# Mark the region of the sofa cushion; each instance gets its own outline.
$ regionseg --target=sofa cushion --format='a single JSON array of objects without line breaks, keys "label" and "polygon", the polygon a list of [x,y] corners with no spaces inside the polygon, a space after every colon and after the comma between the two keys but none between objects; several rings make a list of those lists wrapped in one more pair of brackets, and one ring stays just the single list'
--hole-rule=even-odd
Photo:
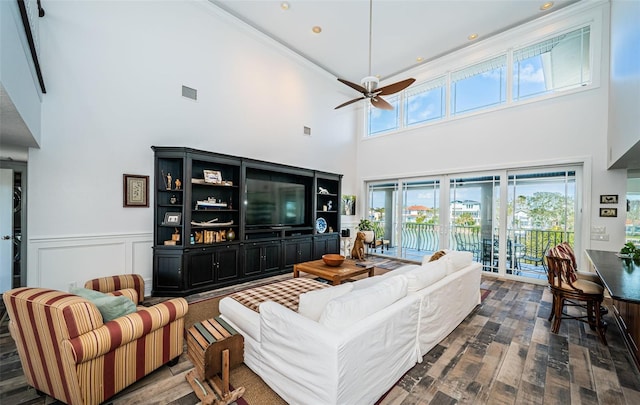
[{"label": "sofa cushion", "polygon": [[442,260],[436,260],[422,265],[405,274],[408,281],[408,293],[413,293],[433,284],[447,276],[447,264]]},{"label": "sofa cushion", "polygon": [[307,292],[300,295],[298,307],[298,313],[314,321],[318,321],[328,302],[333,299],[353,291],[353,283],[346,283],[338,286],[317,290]]},{"label": "sofa cushion", "polygon": [[473,259],[473,253],[466,251],[449,251],[445,256],[440,259],[442,261],[446,264],[447,271],[447,275],[451,274],[468,266],[472,263]]},{"label": "sofa cushion", "polygon": [[390,277],[368,288],[353,291],[340,297],[330,300],[327,304],[319,319],[319,323],[332,330],[340,330],[344,329],[406,296],[407,292],[407,279],[403,274],[398,276]]},{"label": "sofa cushion", "polygon": [[73,288],[70,292],[86,299],[93,303],[99,310],[103,318],[103,322],[107,322],[115,319],[121,316],[127,315],[136,312],[136,306],[131,299],[125,296],[115,296],[84,288]]}]

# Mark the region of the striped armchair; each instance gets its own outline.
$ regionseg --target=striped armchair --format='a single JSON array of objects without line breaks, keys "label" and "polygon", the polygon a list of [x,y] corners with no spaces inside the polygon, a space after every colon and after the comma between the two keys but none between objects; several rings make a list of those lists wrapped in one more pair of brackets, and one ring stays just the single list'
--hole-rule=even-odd
[{"label": "striped armchair", "polygon": [[187,301],[182,298],[175,298],[147,308],[139,307],[136,312],[105,323],[98,309],[88,300],[69,293],[47,289],[25,287],[7,291],[2,295],[10,318],[9,327],[11,335],[15,341],[27,382],[36,389],[68,404],[99,404],[164,364],[178,357],[183,351],[184,317],[188,309]]}]

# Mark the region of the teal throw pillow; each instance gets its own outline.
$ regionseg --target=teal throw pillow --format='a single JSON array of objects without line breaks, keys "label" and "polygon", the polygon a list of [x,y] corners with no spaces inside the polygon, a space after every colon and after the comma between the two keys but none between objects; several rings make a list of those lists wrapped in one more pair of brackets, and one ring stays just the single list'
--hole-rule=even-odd
[{"label": "teal throw pillow", "polygon": [[130,299],[124,296],[115,296],[97,291],[83,288],[73,288],[71,293],[82,297],[92,302],[97,307],[101,314],[104,322],[110,321],[122,316],[136,312],[136,306]]}]

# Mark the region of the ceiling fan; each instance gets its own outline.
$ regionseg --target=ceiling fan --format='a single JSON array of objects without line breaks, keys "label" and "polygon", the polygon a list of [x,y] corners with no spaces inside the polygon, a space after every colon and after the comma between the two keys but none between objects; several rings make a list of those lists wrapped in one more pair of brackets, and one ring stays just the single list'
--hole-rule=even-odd
[{"label": "ceiling fan", "polygon": [[364,99],[370,99],[372,105],[377,108],[388,110],[393,110],[393,106],[379,96],[394,94],[403,90],[415,82],[414,78],[406,79],[377,89],[379,83],[379,79],[371,74],[372,27],[372,0],[370,0],[369,31],[369,75],[361,80],[361,85],[350,82],[344,79],[338,78],[337,80],[354,89],[362,93],[362,97],[350,100],[336,107],[338,109]]}]

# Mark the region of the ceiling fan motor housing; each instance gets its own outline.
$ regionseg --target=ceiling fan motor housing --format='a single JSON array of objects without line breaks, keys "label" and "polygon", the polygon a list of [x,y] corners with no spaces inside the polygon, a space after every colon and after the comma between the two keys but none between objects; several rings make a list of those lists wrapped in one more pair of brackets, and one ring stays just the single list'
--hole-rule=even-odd
[{"label": "ceiling fan motor housing", "polygon": [[362,86],[367,90],[367,93],[372,93],[377,87],[379,83],[379,79],[377,77],[373,76],[366,76],[368,77],[364,77],[361,81]]}]

